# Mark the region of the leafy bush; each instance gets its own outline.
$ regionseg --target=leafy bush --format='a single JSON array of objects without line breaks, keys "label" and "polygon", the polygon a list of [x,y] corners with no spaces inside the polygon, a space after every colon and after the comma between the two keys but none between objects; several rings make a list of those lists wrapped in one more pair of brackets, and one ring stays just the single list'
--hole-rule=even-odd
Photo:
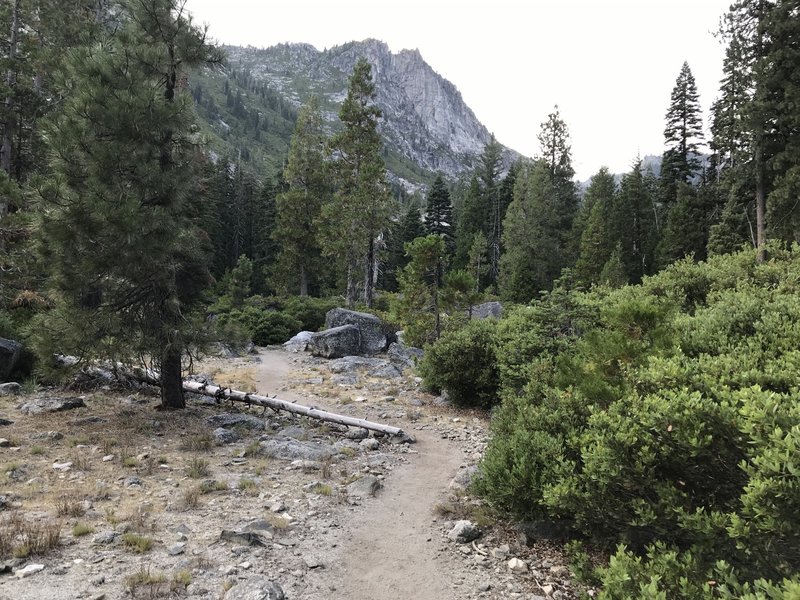
[{"label": "leafy bush", "polygon": [[299,321],[293,317],[284,313],[272,311],[264,311],[257,321],[253,329],[253,342],[258,345],[263,346],[275,344],[281,344],[289,339],[299,331],[301,326]]},{"label": "leafy bush", "polygon": [[499,379],[496,361],[495,334],[496,324],[493,319],[471,321],[464,328],[450,332],[428,347],[424,357],[420,364],[420,372],[425,381],[426,386],[435,391],[446,391],[455,405],[488,408],[498,402]]},{"label": "leafy bush", "polygon": [[[770,262],[757,265],[752,252],[713,258],[705,263],[680,262],[638,285],[620,289],[570,293],[564,311],[540,302],[514,311],[498,326],[494,338],[503,403],[492,422],[493,437],[482,462],[479,489],[491,504],[525,518],[567,518],[578,531],[599,540],[626,543],[602,574],[605,598],[776,598],[798,586],[792,578],[800,568],[800,412],[797,377],[800,367],[800,248],[772,250]],[[448,354],[433,371],[441,379],[443,371],[473,373]],[[569,321],[569,314],[582,324],[566,336],[555,335],[557,322]],[[708,586],[711,579],[725,584]]]},{"label": "leafy bush", "polygon": [[286,301],[282,312],[296,319],[300,324],[300,330],[307,331],[318,331],[324,327],[327,312],[339,305],[340,300],[336,298],[317,298],[296,296],[290,298]]}]

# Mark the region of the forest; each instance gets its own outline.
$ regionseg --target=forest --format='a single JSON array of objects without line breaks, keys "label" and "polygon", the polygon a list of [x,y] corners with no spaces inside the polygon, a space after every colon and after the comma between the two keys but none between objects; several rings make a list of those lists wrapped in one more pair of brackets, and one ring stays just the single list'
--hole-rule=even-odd
[{"label": "forest", "polygon": [[[540,155],[507,164],[495,138],[486,145],[472,174],[455,182],[431,172],[426,193],[409,194],[387,180],[387,160],[398,163],[383,147],[370,65],[364,58],[355,65],[336,125],[325,124],[318,99],[296,108],[275,91],[225,64],[225,57],[175,0],[12,0],[1,5],[0,97],[0,337],[22,342],[27,352],[17,376],[51,378],[53,354],[153,365],[160,370],[163,407],[184,407],[181,379],[188,358],[210,342],[280,344],[300,330],[318,331],[329,308],[341,305],[373,312],[403,332],[405,342],[426,349],[419,371],[430,390],[445,391],[458,406],[492,410],[492,440],[480,468],[477,490],[497,510],[516,519],[550,519],[569,524],[574,568],[602,586],[602,598],[800,598],[800,510],[798,381],[800,325],[800,4],[795,0],[736,0],[721,21],[719,36],[725,44],[724,75],[710,115],[703,115],[690,65],[683,63],[665,107],[664,148],[658,173],[637,158],[621,177],[601,167],[584,189],[575,182],[568,125],[555,107],[539,130]],[[501,320],[472,320],[471,307],[488,299],[504,303]],[[605,547],[611,558],[603,565],[593,565],[584,547]],[[213,135],[227,153],[209,150]]]}]

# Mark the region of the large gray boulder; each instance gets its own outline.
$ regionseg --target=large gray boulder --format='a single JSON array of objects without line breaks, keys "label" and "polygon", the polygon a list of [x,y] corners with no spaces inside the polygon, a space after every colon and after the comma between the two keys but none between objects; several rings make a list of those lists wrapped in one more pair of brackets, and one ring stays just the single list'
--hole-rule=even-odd
[{"label": "large gray boulder", "polygon": [[395,365],[401,369],[410,368],[414,368],[424,356],[424,351],[419,348],[407,346],[398,341],[389,345],[387,352],[388,359]]},{"label": "large gray boulder", "polygon": [[0,338],[0,382],[6,381],[16,366],[20,358],[22,350],[22,345],[15,341],[4,338]]},{"label": "large gray boulder", "polygon": [[302,441],[291,438],[275,437],[277,438],[269,438],[260,442],[260,446],[261,454],[270,458],[289,461],[299,460],[316,461],[323,461],[332,457],[337,454],[337,450],[333,446],[309,441]]},{"label": "large gray boulder", "polygon": [[313,332],[307,331],[301,331],[283,344],[284,348],[291,352],[302,352],[306,351],[313,335]]},{"label": "large gray boulder", "polygon": [[481,319],[492,318],[497,319],[501,318],[503,310],[501,303],[496,301],[492,301],[476,305],[471,307],[471,319]]},{"label": "large gray boulder", "polygon": [[341,308],[334,308],[326,313],[326,329],[334,328],[345,325],[354,325],[360,333],[361,343],[360,351],[351,354],[375,354],[383,351],[387,345],[387,340],[382,323],[379,318],[372,314],[353,311]]},{"label": "large gray boulder", "polygon": [[321,356],[327,358],[339,358],[352,355],[360,354],[362,345],[360,330],[354,325],[344,325],[325,330],[327,331],[315,333],[311,336],[308,346],[314,356]]}]

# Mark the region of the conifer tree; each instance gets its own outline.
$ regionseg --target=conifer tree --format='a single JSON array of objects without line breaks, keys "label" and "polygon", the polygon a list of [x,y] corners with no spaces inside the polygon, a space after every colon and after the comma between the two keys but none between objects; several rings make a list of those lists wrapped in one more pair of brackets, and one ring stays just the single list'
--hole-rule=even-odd
[{"label": "conifer tree", "polygon": [[548,289],[561,270],[558,206],[554,206],[558,199],[548,163],[540,159],[523,169],[518,176],[515,188],[514,199],[508,209],[504,225],[504,245],[506,251],[501,258],[499,286],[501,295],[506,299],[517,302],[528,302],[542,290]]},{"label": "conifer tree", "polygon": [[46,209],[42,212],[39,239],[42,259],[52,266],[51,283],[60,304],[37,329],[38,345],[45,356],[55,351],[87,358],[99,358],[131,361],[149,355],[160,369],[162,406],[171,409],[183,407],[182,354],[192,340],[190,309],[209,280],[205,250],[199,241],[202,237],[193,216],[199,198],[197,140],[193,130],[192,100],[184,83],[185,69],[216,59],[215,54],[175,0],[132,0],[121,7],[119,28],[103,35],[96,43],[69,51],[60,87],[66,99],[48,129],[54,175],[42,192]]},{"label": "conifer tree", "polygon": [[409,202],[398,223],[393,224],[388,231],[386,267],[381,272],[383,289],[395,292],[398,288],[398,276],[409,261],[405,251],[405,245],[419,237],[423,237],[426,233],[424,225],[416,199],[412,198]]},{"label": "conifer tree", "polygon": [[322,118],[318,100],[314,97],[300,110],[284,174],[288,189],[277,197],[277,225],[273,235],[274,240],[280,244],[280,252],[275,270],[281,277],[284,289],[297,291],[302,296],[308,295],[310,283],[314,281],[322,267],[316,229],[318,225],[323,205],[329,201],[331,193],[328,172],[325,162],[325,138],[322,128]]},{"label": "conifer tree", "polygon": [[664,133],[666,149],[662,164],[662,177],[668,189],[666,201],[674,201],[674,185],[678,182],[688,182],[697,174],[700,167],[699,157],[700,142],[703,138],[702,123],[702,114],[695,80],[688,63],[684,62],[671,94],[670,104],[665,118],[666,122]]},{"label": "conifer tree", "polygon": [[377,121],[382,114],[374,103],[376,93],[369,63],[363,57],[357,61],[349,81],[348,93],[339,113],[344,129],[330,141],[338,189],[332,201],[323,208],[324,228],[324,240],[323,249],[327,255],[344,259],[346,275],[346,303],[352,307],[358,298],[358,278],[363,280],[363,300],[368,307],[372,306],[374,282],[376,277],[377,251],[376,238],[388,228],[392,211],[392,202],[385,179],[385,170],[381,152],[381,139],[377,130]]},{"label": "conifer tree", "polygon": [[575,267],[579,280],[587,285],[600,281],[599,276],[602,269],[614,250],[616,241],[612,223],[616,189],[614,178],[604,166],[592,179],[584,197],[582,212],[588,212],[588,217],[580,238],[578,259]]},{"label": "conifer tree", "polygon": [[622,177],[619,191],[615,198],[613,215],[614,237],[621,245],[621,260],[630,282],[639,283],[643,276],[655,271],[655,249],[657,240],[656,225],[657,216],[655,194],[655,182],[652,175],[643,173],[641,160],[638,160],[631,171]]},{"label": "conifer tree", "polygon": [[468,263],[470,250],[472,246],[475,234],[480,231],[486,237],[485,231],[488,213],[484,204],[481,189],[480,181],[477,175],[473,175],[466,190],[458,216],[456,231],[456,253],[454,264],[455,268],[464,268]]},{"label": "conifer tree", "polygon": [[400,293],[395,310],[404,324],[404,336],[411,345],[422,346],[434,341],[441,335],[440,289],[442,285],[443,262],[445,257],[445,245],[442,236],[430,234],[406,243],[406,251],[409,261],[399,276]]},{"label": "conifer tree", "polygon": [[453,248],[454,240],[452,222],[452,209],[449,192],[442,176],[438,174],[427,196],[426,203],[426,209],[424,219],[425,230],[427,234],[438,235],[444,240],[446,251],[451,254]]}]

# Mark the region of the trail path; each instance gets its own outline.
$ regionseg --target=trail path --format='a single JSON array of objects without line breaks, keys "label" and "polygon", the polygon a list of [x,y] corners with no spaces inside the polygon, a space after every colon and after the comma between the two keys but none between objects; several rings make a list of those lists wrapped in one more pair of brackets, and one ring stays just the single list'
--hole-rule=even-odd
[{"label": "trail path", "polygon": [[[314,572],[310,582],[319,598],[338,599],[369,598],[373,600],[393,600],[399,597],[407,597],[419,600],[447,600],[465,597],[454,590],[452,562],[438,551],[440,544],[434,522],[434,507],[444,496],[448,484],[464,459],[460,449],[432,431],[414,431],[417,441],[409,460],[391,473],[376,498],[368,500],[335,534],[336,540],[328,540],[330,547],[325,569]],[[262,354],[262,362],[254,374],[259,393],[272,393],[286,385],[286,390],[280,392],[280,397],[292,400],[305,401],[302,397],[292,393],[289,384],[289,373],[298,368],[291,355],[267,349]],[[410,423],[393,423],[407,428]]]}]

